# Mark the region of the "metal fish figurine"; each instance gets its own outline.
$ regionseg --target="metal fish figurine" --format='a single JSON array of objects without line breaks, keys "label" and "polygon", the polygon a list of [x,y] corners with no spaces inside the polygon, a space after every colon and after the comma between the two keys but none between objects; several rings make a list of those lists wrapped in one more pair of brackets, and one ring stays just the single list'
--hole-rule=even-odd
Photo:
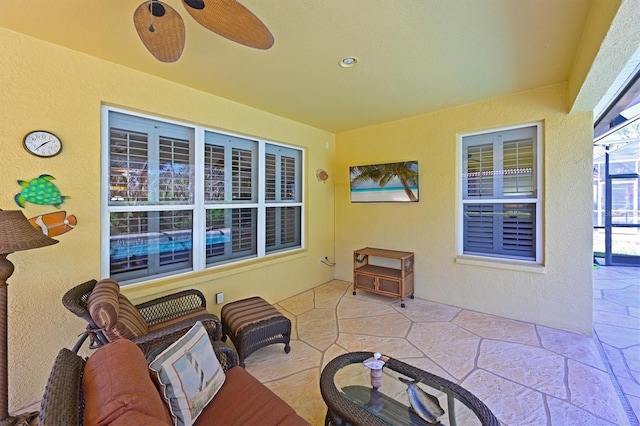
[{"label": "metal fish figurine", "polygon": [[410,404],[414,411],[424,420],[431,424],[436,424],[439,422],[437,418],[443,415],[444,411],[441,407],[437,398],[433,395],[429,394],[416,385],[417,381],[413,381],[400,377],[397,378],[408,386],[407,391]]}]

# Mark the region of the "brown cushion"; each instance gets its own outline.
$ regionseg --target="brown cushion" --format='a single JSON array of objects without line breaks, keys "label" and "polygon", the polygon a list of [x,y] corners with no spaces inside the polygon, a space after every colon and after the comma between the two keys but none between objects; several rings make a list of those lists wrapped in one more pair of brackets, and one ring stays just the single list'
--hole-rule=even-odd
[{"label": "brown cushion", "polygon": [[111,426],[133,426],[131,425],[140,426],[157,426],[168,425],[164,422],[156,418],[140,412],[136,411],[127,411],[120,416],[108,425]]},{"label": "brown cushion", "polygon": [[83,391],[85,399],[84,424],[88,426],[97,425],[107,425],[116,420],[127,411],[134,411],[157,419],[157,424],[173,424],[168,410],[151,379],[145,357],[139,347],[129,340],[121,339],[98,348],[91,356],[85,366],[83,378]]},{"label": "brown cushion", "polygon": [[89,297],[87,303],[90,314],[97,326],[103,329],[106,336],[111,342],[120,338],[131,339],[148,333],[148,327],[146,321],[135,307],[124,295],[120,294],[120,286],[115,280],[109,279],[103,279],[97,283]]},{"label": "brown cushion", "polygon": [[120,288],[118,283],[111,279],[104,279],[97,282],[87,300],[87,305],[90,315],[97,326],[101,328],[108,329],[112,327],[117,322],[119,311],[119,307],[118,296],[120,292]]},{"label": "brown cushion", "polygon": [[254,377],[241,367],[235,366],[226,372],[226,380],[214,398],[201,413],[194,426],[231,425],[310,425],[305,420],[298,416],[290,406]]},{"label": "brown cushion", "polygon": [[129,339],[147,334],[148,332],[148,327],[145,319],[130,301],[124,296],[121,293],[118,298],[119,306],[119,311],[118,320],[114,326],[110,330],[105,333],[109,339],[114,340],[118,338],[125,338]]},{"label": "brown cushion", "polygon": [[277,309],[260,297],[253,297],[226,304],[221,310],[221,316],[223,321],[227,324],[233,335],[238,336],[239,332],[246,326],[277,317],[283,316]]}]

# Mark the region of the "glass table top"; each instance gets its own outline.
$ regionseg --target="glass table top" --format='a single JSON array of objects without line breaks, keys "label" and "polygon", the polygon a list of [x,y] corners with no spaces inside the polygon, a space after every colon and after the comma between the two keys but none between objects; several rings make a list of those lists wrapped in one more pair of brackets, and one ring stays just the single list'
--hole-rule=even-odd
[{"label": "glass table top", "polygon": [[361,363],[351,363],[343,366],[337,370],[334,376],[334,384],[343,397],[387,423],[395,425],[423,425],[434,424],[454,426],[458,425],[473,426],[482,424],[476,414],[466,405],[462,402],[459,395],[434,383],[430,383],[425,379],[416,385],[422,390],[436,397],[444,413],[431,423],[422,419],[410,405],[407,385],[398,378],[412,379],[387,367],[383,367],[382,385],[378,390],[371,387],[370,370]]}]

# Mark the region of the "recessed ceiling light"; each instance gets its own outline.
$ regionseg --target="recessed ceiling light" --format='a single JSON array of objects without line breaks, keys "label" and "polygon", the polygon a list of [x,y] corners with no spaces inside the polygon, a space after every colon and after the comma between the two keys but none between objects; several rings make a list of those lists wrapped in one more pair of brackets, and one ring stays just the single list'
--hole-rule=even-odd
[{"label": "recessed ceiling light", "polygon": [[358,63],[358,58],[354,56],[350,56],[344,58],[340,60],[339,65],[346,68],[353,67]]}]

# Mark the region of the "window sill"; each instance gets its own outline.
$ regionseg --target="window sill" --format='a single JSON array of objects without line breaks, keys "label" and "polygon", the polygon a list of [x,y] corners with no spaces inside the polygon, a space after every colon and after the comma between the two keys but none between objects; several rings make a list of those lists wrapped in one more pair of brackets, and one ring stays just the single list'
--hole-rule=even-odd
[{"label": "window sill", "polygon": [[455,258],[455,263],[468,265],[485,267],[499,269],[512,270],[522,272],[526,272],[543,274],[546,273],[546,268],[544,265],[521,261],[504,259],[487,258],[476,256],[460,255]]}]

